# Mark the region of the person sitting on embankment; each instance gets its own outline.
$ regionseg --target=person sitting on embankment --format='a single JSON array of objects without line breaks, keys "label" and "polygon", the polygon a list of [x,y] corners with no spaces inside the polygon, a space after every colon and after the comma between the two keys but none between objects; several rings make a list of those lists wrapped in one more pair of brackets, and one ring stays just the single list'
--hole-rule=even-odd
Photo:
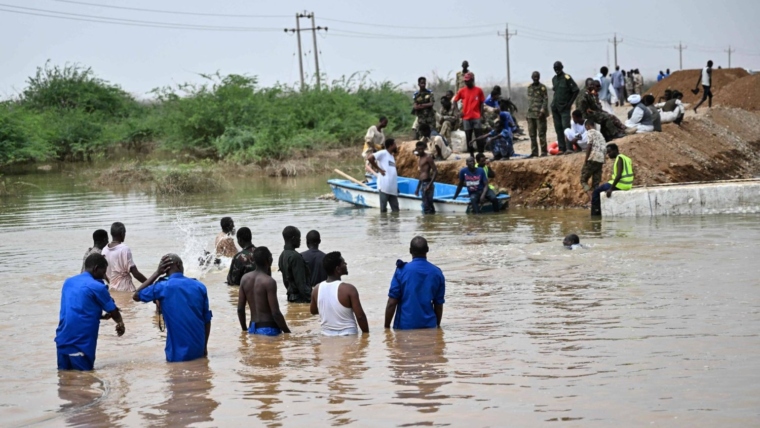
[{"label": "person sitting on embankment", "polygon": [[612,143],[607,145],[607,153],[609,157],[614,160],[613,167],[612,177],[610,181],[601,185],[594,190],[592,197],[591,212],[592,216],[596,216],[601,215],[601,199],[600,195],[604,192],[608,198],[611,197],[613,191],[626,191],[632,188],[634,177],[632,162],[630,158],[619,153],[619,149],[616,144]]},{"label": "person sitting on embankment", "polygon": [[642,96],[635,94],[628,97],[628,102],[634,107],[629,113],[629,117],[625,124],[626,128],[626,133],[629,134],[654,132],[654,127],[653,118],[651,112],[642,101]]}]

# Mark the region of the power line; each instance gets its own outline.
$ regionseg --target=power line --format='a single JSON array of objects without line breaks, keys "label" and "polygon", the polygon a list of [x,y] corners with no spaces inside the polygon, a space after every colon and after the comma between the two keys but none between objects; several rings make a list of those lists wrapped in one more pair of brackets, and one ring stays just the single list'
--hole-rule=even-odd
[{"label": "power line", "polygon": [[424,36],[402,35],[376,33],[360,32],[344,30],[333,30],[334,33],[346,36],[357,36],[365,38],[376,38],[399,39],[444,39],[465,38],[489,36],[493,34],[490,32],[473,33],[452,35],[432,36]]},{"label": "power line", "polygon": [[[209,26],[205,25],[188,24],[172,22],[150,21],[108,17],[95,15],[61,12],[52,10],[33,8],[4,4],[0,3],[0,11],[28,15],[40,16],[81,21],[107,23],[137,26],[145,26],[163,28],[188,29],[196,30],[217,31],[243,31],[248,32],[271,31],[280,31],[279,28],[236,27]],[[12,8],[11,10],[2,8]]]},{"label": "power line", "polygon": [[83,5],[92,7],[96,7],[114,9],[136,11],[153,13],[170,14],[196,16],[210,16],[219,17],[242,18],[289,18],[289,15],[259,15],[237,14],[225,14],[201,12],[189,12],[173,10],[169,10],[151,9],[109,5],[70,0],[50,0],[56,2],[63,3]]}]

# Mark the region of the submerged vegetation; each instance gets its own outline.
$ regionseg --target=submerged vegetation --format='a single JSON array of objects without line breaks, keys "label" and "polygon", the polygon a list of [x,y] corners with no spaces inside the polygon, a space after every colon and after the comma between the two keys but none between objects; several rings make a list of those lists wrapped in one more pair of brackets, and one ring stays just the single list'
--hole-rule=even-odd
[{"label": "submerged vegetation", "polygon": [[185,164],[171,164],[148,162],[132,162],[116,165],[98,172],[92,184],[99,187],[129,187],[130,189],[160,196],[176,196],[188,194],[213,192],[225,189],[227,185],[227,181],[220,173],[216,167],[209,162],[201,162]]},{"label": "submerged vegetation", "polygon": [[355,74],[322,86],[321,91],[309,86],[301,91],[285,85],[261,87],[255,77],[240,75],[203,74],[204,84],[183,84],[152,90],[153,100],[139,101],[118,86],[98,78],[91,69],[78,65],[55,66],[47,63],[27,80],[27,85],[17,97],[0,103],[0,166],[25,162],[54,160],[77,161],[108,157],[119,148],[142,153],[156,148],[174,152],[185,152],[201,158],[230,160],[244,163],[286,159],[296,153],[316,149],[344,147],[361,141],[365,130],[382,114],[390,118],[391,133],[411,127],[408,96],[390,82],[371,82],[366,74]]}]

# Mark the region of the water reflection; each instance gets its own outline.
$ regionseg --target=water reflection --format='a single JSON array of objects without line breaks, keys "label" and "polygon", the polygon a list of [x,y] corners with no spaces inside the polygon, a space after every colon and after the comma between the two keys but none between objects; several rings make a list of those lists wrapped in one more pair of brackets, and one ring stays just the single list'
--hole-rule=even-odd
[{"label": "water reflection", "polygon": [[99,403],[102,398],[106,396],[107,390],[106,384],[92,372],[66,371],[58,371],[58,397],[65,402],[60,407],[58,412],[64,414],[67,425],[72,426],[110,426],[114,423],[109,415]]},{"label": "water reflection", "polygon": [[325,380],[329,391],[327,403],[329,418],[333,426],[346,425],[357,421],[356,417],[349,415],[350,409],[346,402],[369,400],[374,395],[372,391],[358,386],[364,382],[363,375],[369,369],[366,365],[367,347],[370,341],[369,335],[357,335],[359,336],[335,337],[321,337],[320,341],[316,346],[316,362],[318,367],[325,369],[327,375]]},{"label": "water reflection", "polygon": [[448,360],[445,355],[445,343],[443,329],[425,329],[423,330],[397,331],[386,330],[385,339],[389,360],[389,366],[393,379],[393,383],[397,385],[396,397],[400,400],[392,404],[415,407],[421,413],[436,413],[442,405],[451,405],[447,401],[450,396],[438,392],[442,386],[451,383],[448,377]]},{"label": "water reflection", "polygon": [[259,402],[258,406],[254,407],[254,415],[267,426],[280,426],[283,419],[283,412],[275,409],[282,401],[281,396],[284,376],[283,361],[283,348],[285,344],[283,336],[271,337],[241,333],[239,351],[241,355],[241,362],[245,367],[240,370],[241,381],[244,387],[243,394],[245,400],[253,400]]},{"label": "water reflection", "polygon": [[210,369],[208,359],[202,358],[188,362],[166,364],[168,389],[166,393],[167,399],[152,408],[160,411],[156,413],[143,413],[147,421],[153,426],[180,427],[203,422],[213,422],[212,412],[219,406],[219,402],[212,398],[212,390],[213,386],[211,380],[215,373]]}]

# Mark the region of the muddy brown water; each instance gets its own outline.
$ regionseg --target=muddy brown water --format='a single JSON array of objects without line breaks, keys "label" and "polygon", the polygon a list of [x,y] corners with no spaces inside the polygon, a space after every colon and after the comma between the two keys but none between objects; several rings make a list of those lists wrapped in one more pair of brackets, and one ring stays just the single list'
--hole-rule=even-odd
[{"label": "muddy brown water", "polygon": [[[40,188],[21,198],[0,201],[0,334],[0,426],[232,426],[247,422],[254,426],[559,426],[760,426],[760,223],[756,215],[591,221],[583,210],[512,210],[506,214],[477,217],[452,215],[421,216],[414,212],[391,216],[314,199],[328,191],[323,177],[286,180],[250,179],[221,194],[162,199],[131,192],[95,191],[64,175],[54,173],[22,177]],[[164,334],[158,330],[152,305],[133,303],[126,294],[113,294],[125,317],[127,334],[116,338],[111,321],[102,323],[94,372],[57,372],[54,339],[63,279],[78,272],[93,229],[108,228],[112,221],[123,221],[138,269],[150,274],[163,253],[178,252],[185,258],[189,275],[198,276],[208,287],[213,317],[208,359],[172,364],[164,362]],[[309,314],[307,305],[287,304],[281,287],[280,302],[293,333],[275,338],[250,336],[240,331],[236,313],[236,289],[223,284],[226,271],[201,272],[192,261],[203,248],[210,246],[222,215],[231,215],[239,226],[252,227],[255,245],[271,247],[276,259],[282,247],[280,232],[288,224],[321,231],[324,250],[342,250],[350,268],[345,280],[358,286],[372,332],[367,336],[344,338],[320,337],[318,319]],[[444,318],[441,330],[392,332],[382,330],[386,294],[396,258],[408,259],[408,242],[417,233],[431,240],[430,260],[442,268],[448,280]],[[560,244],[563,234],[578,232],[587,248],[568,252]]]}]

